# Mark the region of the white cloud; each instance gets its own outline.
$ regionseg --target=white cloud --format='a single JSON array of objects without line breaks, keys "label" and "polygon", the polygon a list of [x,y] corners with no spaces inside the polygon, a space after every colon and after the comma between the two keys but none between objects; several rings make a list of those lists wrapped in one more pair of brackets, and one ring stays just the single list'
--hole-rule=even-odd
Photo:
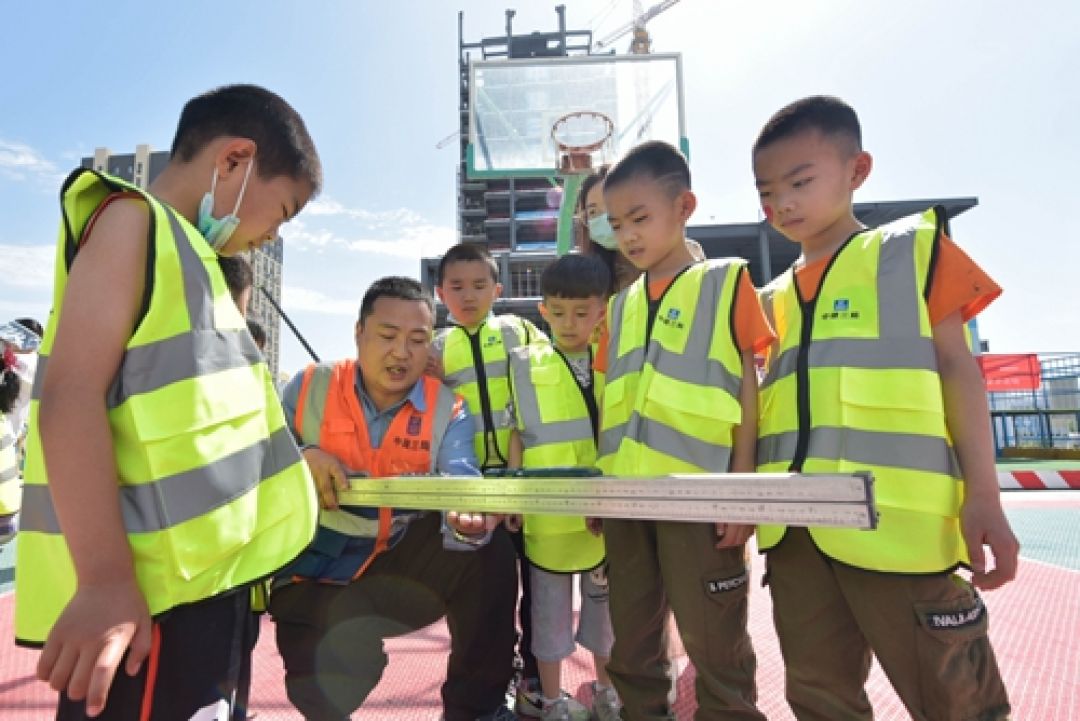
[{"label": "white cloud", "polygon": [[19,181],[32,180],[40,182],[53,188],[61,182],[63,175],[52,162],[47,159],[36,150],[28,145],[0,138],[0,175]]},{"label": "white cloud", "polygon": [[296,286],[284,286],[282,290],[282,305],[287,308],[290,313],[294,311],[306,311],[332,315],[354,316],[359,306],[359,299],[341,300],[334,299],[322,292]]},{"label": "white cloud", "polygon": [[0,277],[5,287],[25,289],[48,289],[52,288],[55,253],[54,247],[46,245],[22,245],[0,244]]},{"label": "white cloud", "polygon": [[343,217],[358,221],[368,226],[380,228],[403,224],[409,225],[422,223],[423,219],[413,211],[405,208],[401,208],[385,211],[372,211],[347,207],[338,201],[327,196],[321,196],[305,206],[304,213],[309,216],[318,216]]},{"label": "white cloud", "polygon": [[[419,261],[420,258],[438,256],[457,241],[457,232],[454,228],[430,223],[411,210],[403,209],[381,213],[346,208],[335,201],[315,201],[324,203],[314,214],[314,218],[306,217],[312,206],[306,207],[304,220],[295,220],[282,228],[282,235],[288,248],[301,250],[312,249],[321,252],[334,248],[362,254],[376,254]],[[321,222],[335,215],[338,222]]]}]

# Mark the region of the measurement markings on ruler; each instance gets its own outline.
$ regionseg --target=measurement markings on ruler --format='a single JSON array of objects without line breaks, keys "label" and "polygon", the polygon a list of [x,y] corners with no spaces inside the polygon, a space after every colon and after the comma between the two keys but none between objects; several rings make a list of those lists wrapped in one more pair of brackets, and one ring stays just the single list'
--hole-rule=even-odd
[{"label": "measurement markings on ruler", "polygon": [[496,513],[529,513],[679,521],[721,521],[737,523],[774,523],[862,528],[874,528],[876,521],[869,474],[842,475],[788,474],[703,474],[636,478],[579,477],[566,478],[409,477],[353,480],[350,490],[339,493],[339,501],[346,506],[382,506],[429,510],[463,510]]}]

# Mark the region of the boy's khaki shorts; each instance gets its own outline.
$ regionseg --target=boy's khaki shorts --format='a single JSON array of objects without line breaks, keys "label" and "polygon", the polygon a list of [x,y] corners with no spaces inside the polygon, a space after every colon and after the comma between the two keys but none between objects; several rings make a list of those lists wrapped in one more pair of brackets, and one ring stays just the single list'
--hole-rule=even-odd
[{"label": "boy's khaki shorts", "polygon": [[873,653],[915,721],[978,721],[1009,718],[1009,702],[988,637],[988,612],[974,588],[959,576],[951,573],[912,575],[866,571],[831,560],[819,551],[805,529],[790,528],[780,544],[767,552],[768,580],[774,603],[774,618],[786,667],[788,701],[799,720],[835,721],[873,719],[864,687]]}]

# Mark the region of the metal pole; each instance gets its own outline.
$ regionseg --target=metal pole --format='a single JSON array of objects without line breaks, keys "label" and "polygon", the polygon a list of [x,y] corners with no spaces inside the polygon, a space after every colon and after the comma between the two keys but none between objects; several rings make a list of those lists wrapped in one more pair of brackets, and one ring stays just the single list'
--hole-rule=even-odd
[{"label": "metal pole", "polygon": [[318,356],[288,317],[266,289],[265,287],[259,285],[259,289],[293,333],[315,362],[317,363],[322,362]]}]

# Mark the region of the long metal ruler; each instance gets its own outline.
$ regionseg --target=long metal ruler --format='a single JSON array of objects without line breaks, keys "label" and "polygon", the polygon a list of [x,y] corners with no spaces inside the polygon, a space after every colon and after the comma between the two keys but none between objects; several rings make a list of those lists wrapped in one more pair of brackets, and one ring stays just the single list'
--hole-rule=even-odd
[{"label": "long metal ruler", "polygon": [[871,529],[877,526],[871,473],[842,474],[683,474],[643,477],[520,477],[408,476],[385,478],[350,477],[350,489],[337,494],[341,506],[387,506],[401,509],[568,515],[630,519],[753,524],[772,523],[796,526],[823,526]]}]

